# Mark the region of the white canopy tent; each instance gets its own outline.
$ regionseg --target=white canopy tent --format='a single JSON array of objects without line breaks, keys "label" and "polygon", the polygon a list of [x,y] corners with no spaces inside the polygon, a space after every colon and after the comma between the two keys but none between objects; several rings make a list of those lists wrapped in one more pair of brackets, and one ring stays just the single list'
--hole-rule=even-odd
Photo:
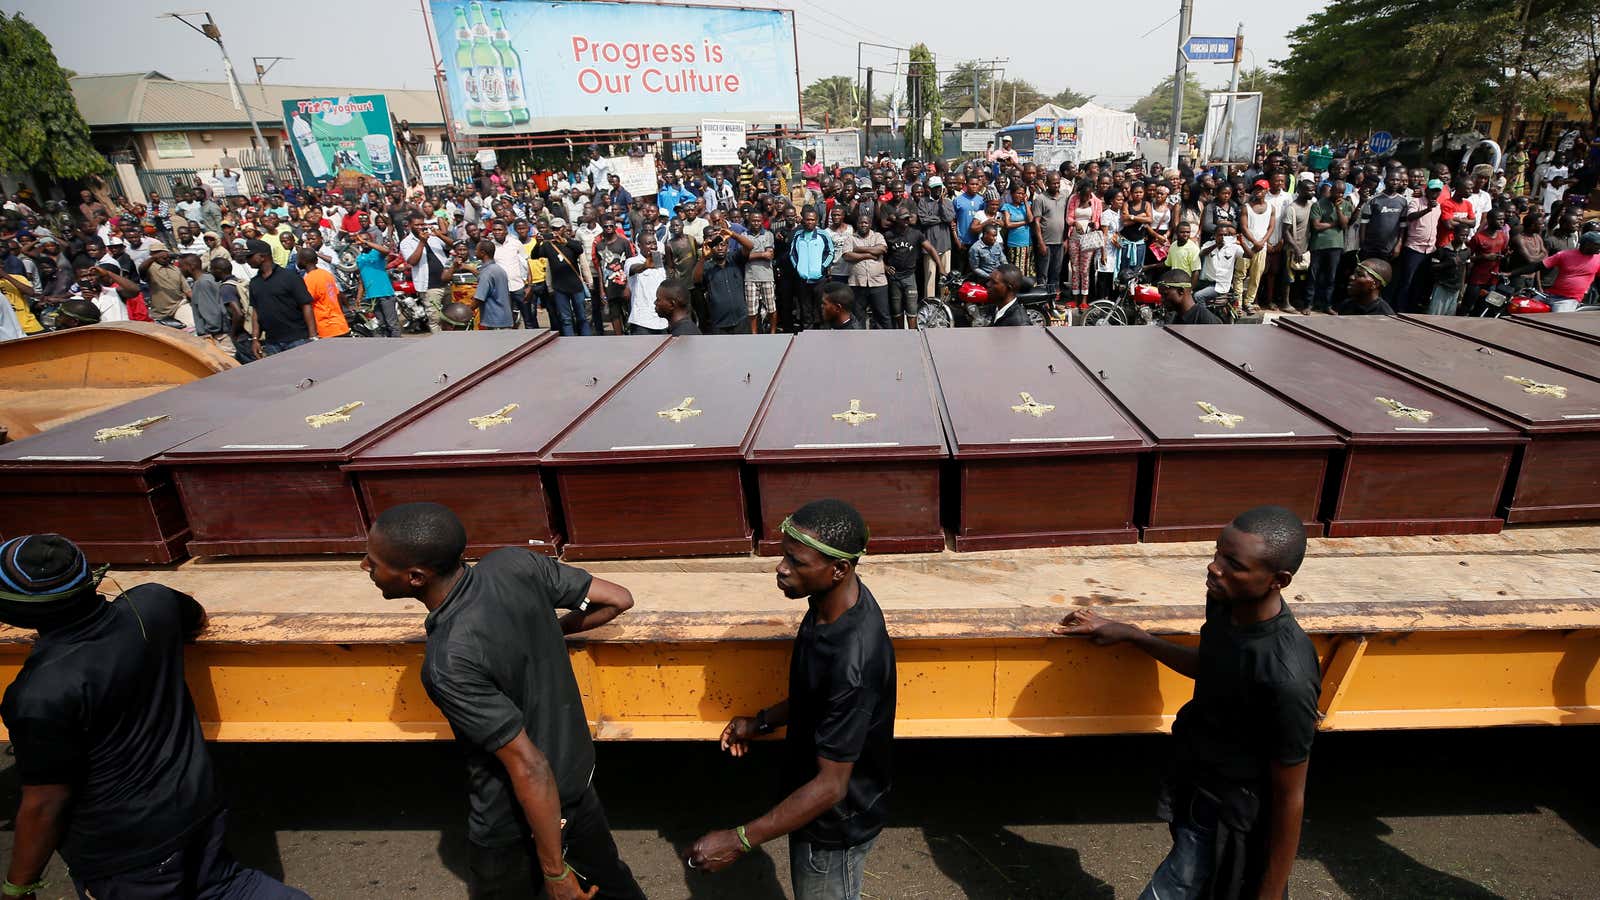
[{"label": "white canopy tent", "polygon": [[1135,139],[1137,123],[1137,116],[1130,112],[1116,110],[1091,102],[1087,102],[1081,106],[1066,111],[1061,115],[1077,117],[1079,138],[1078,155],[1080,159],[1089,160],[1112,154],[1134,153],[1136,149]]}]

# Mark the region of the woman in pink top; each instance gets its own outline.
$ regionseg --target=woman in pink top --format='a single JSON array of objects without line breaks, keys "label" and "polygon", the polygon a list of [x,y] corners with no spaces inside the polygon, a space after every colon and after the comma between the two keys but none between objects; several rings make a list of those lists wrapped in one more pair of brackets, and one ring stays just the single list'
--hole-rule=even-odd
[{"label": "woman in pink top", "polygon": [[1070,233],[1069,274],[1070,306],[1087,308],[1089,290],[1098,254],[1104,246],[1105,236],[1099,227],[1103,205],[1101,197],[1095,193],[1093,181],[1081,179],[1067,202],[1065,218]]}]

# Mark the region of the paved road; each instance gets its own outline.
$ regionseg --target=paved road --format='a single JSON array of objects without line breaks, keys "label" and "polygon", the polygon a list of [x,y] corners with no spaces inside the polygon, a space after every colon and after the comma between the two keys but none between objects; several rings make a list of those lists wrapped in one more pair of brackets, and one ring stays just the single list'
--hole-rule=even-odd
[{"label": "paved road", "polygon": [[[1307,825],[1292,895],[1298,898],[1592,898],[1600,894],[1600,796],[1593,769],[1600,756],[1600,729],[1561,729],[1324,735],[1314,752]],[[1165,830],[1151,815],[1154,789],[1167,758],[1167,738],[1143,737],[901,742],[894,821],[870,859],[865,894],[877,900],[920,898],[1133,898],[1168,847]],[[464,866],[462,772],[453,747],[431,745],[224,745],[214,750],[234,804],[233,842],[238,855],[323,898],[461,897]],[[700,744],[603,745],[597,780],[625,855],[651,898],[774,900],[787,897],[787,857],[781,843],[716,877],[687,874],[674,855],[708,827],[731,825],[760,811],[773,796],[775,752],[769,745],[738,765]],[[0,807],[15,809],[16,775],[8,762],[0,772]],[[0,833],[0,852],[9,857],[10,830]]]}]

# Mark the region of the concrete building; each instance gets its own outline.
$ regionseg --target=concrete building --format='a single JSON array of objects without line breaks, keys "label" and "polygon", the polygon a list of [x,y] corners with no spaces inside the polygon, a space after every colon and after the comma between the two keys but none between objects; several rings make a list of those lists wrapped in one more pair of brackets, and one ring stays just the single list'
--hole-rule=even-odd
[{"label": "concrete building", "polygon": [[[90,128],[95,145],[109,158],[145,170],[209,170],[219,165],[224,157],[235,158],[255,144],[245,110],[235,105],[227,82],[178,81],[153,72],[78,76],[69,80],[79,109]],[[243,84],[243,100],[252,109],[270,151],[288,149],[281,101],[312,97],[383,94],[395,120],[408,120],[415,134],[426,143],[426,152],[439,152],[445,137],[444,119],[435,90],[398,90],[368,87]]]}]

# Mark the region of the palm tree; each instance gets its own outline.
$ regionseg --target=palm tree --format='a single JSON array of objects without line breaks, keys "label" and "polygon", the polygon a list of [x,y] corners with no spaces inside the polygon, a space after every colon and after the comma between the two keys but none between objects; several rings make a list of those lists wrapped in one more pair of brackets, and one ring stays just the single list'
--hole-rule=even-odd
[{"label": "palm tree", "polygon": [[847,76],[840,75],[817,79],[802,92],[802,99],[805,115],[814,121],[821,121],[831,128],[853,127],[859,123],[859,102],[854,82]]}]

